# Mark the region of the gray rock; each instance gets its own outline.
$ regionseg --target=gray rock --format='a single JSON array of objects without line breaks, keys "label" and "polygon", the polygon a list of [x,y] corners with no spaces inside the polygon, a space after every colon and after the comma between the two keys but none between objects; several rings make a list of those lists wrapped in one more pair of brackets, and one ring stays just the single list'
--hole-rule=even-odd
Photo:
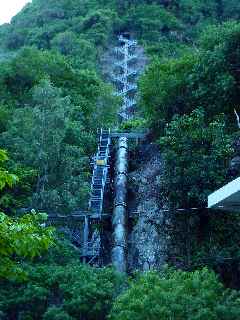
[{"label": "gray rock", "polygon": [[159,150],[153,145],[154,151],[151,155],[150,159],[147,159],[144,163],[140,164],[139,169],[131,173],[130,180],[133,181],[135,186],[137,186],[136,197],[135,219],[136,223],[129,235],[129,253],[128,251],[129,267],[131,271],[136,269],[144,271],[155,269],[159,269],[166,264],[168,244],[169,238],[167,233],[165,221],[170,219],[167,216],[167,212],[164,212],[161,203],[163,199],[159,199],[160,182],[161,180],[159,177],[163,170],[163,162]]}]

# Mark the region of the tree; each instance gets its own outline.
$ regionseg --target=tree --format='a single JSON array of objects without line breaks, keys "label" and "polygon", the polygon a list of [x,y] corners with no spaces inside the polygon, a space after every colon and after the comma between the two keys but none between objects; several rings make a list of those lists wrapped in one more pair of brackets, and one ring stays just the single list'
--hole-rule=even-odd
[{"label": "tree", "polygon": [[[40,81],[49,78],[55,86],[68,90],[76,90],[77,84],[77,76],[71,66],[67,61],[64,56],[56,52],[42,51],[38,50],[35,48],[25,47],[18,52],[13,58],[3,64],[1,68],[0,86],[1,98],[3,104],[7,104],[11,106],[11,108],[16,105],[20,107],[31,102],[31,89],[40,83]],[[12,99],[16,103],[11,103]]]},{"label": "tree", "polygon": [[197,109],[189,115],[179,116],[174,119],[165,129],[165,135],[159,140],[162,150],[163,156],[165,163],[165,170],[162,188],[173,205],[180,208],[203,207],[206,205],[207,196],[218,187],[224,184],[226,175],[227,163],[233,151],[231,147],[231,137],[227,134],[223,117],[220,117],[208,125],[205,120],[205,114],[203,110]]},{"label": "tree", "polygon": [[[80,319],[93,320],[97,319],[101,320],[105,320],[109,312],[116,294],[121,286],[123,280],[123,276],[117,275],[111,268],[94,268],[87,265],[81,265],[75,252],[75,258],[62,265],[56,263],[56,259],[53,263],[40,263],[26,266],[29,274],[27,281],[23,284],[19,284],[6,282],[0,285],[0,309],[6,317],[31,319],[58,320],[75,320]],[[67,252],[71,251],[71,246],[66,246]]]},{"label": "tree", "polygon": [[0,191],[1,191],[7,186],[12,187],[17,181],[18,183],[18,178],[16,175],[12,174],[9,173],[4,167],[5,162],[9,159],[8,158],[6,151],[0,149]]},{"label": "tree", "polygon": [[72,66],[76,69],[94,69],[96,63],[97,53],[93,45],[90,41],[77,37],[74,32],[63,32],[65,33],[60,33],[56,35],[51,42],[51,46],[62,54],[68,56]]},{"label": "tree", "polygon": [[68,32],[61,33],[56,36],[52,41],[51,43],[53,47],[57,48],[61,54],[66,55],[71,55],[75,54],[80,50],[77,36],[76,37],[75,33],[71,32],[68,31]]},{"label": "tree", "polygon": [[217,115],[224,113],[228,119],[229,129],[233,131],[235,127],[235,121],[234,108],[238,109],[239,93],[239,74],[238,63],[240,55],[239,43],[240,33],[240,27],[239,23],[233,22],[229,22],[222,25],[207,28],[201,37],[200,42],[200,50],[197,52],[186,53],[180,58],[163,61],[159,59],[154,60],[147,70],[140,82],[141,98],[141,104],[146,117],[149,121],[151,126],[156,130],[157,134],[162,133],[161,129],[166,123],[170,121],[175,114],[183,115],[185,113],[189,113],[197,107],[202,107],[205,111],[207,116],[210,121]]},{"label": "tree", "polygon": [[140,81],[141,105],[146,118],[155,129],[158,130],[158,134],[167,122],[170,121],[175,114],[183,114],[188,111],[186,106],[188,77],[191,73],[191,70],[196,61],[196,57],[193,55],[186,55],[179,59],[171,59],[165,63],[157,59],[153,61]]},{"label": "tree", "polygon": [[[22,258],[33,258],[37,256],[42,252],[48,249],[53,243],[52,237],[53,233],[52,228],[46,228],[40,225],[46,219],[46,215],[42,214],[36,214],[34,210],[31,214],[25,215],[18,219],[12,219],[0,211],[0,256],[1,260],[0,265],[0,278],[17,279],[24,275],[23,270],[21,267],[21,262]],[[0,150],[0,190],[3,190],[7,186],[13,187],[11,186],[19,180],[15,175],[8,173],[3,167],[4,162],[8,160],[6,153],[2,150]]]},{"label": "tree", "polygon": [[[34,203],[36,203],[39,208],[49,207],[49,203],[60,202],[58,198],[60,195],[54,190],[49,191],[49,182],[51,185],[51,179],[61,160],[61,151],[64,137],[65,137],[67,125],[68,125],[70,108],[70,101],[68,97],[64,98],[60,98],[60,91],[52,86],[48,81],[42,81],[39,86],[35,87],[33,94],[33,101],[35,104],[33,111],[33,125],[31,130],[33,153],[36,155],[33,160],[36,168],[38,168],[39,172],[36,190],[34,196]],[[49,192],[53,194],[47,200]]]},{"label": "tree", "polygon": [[70,212],[78,208],[83,208],[88,194],[89,162],[88,153],[93,154],[94,136],[92,132],[86,130],[83,121],[72,104],[69,97],[62,97],[62,91],[56,88],[47,80],[44,80],[32,90],[33,98],[33,106],[17,109],[11,122],[8,131],[1,135],[5,145],[11,153],[16,163],[35,170],[37,174],[36,184],[32,196],[32,206],[38,209],[57,212]]},{"label": "tree", "polygon": [[173,270],[158,274],[153,272],[141,275],[133,282],[128,290],[119,296],[113,306],[109,319],[112,320],[142,320],[146,319],[151,320],[166,320],[173,319],[180,320],[184,319],[189,320],[205,319],[216,320],[234,320],[238,318],[240,310],[239,303],[239,293],[225,289],[214,273],[205,268],[201,270],[192,272],[175,271]]},{"label": "tree", "polygon": [[11,218],[3,213],[0,213],[0,240],[1,238],[0,251],[1,262],[0,265],[0,278],[4,278],[16,280],[24,279],[26,275],[23,268],[21,267],[21,263],[24,258],[28,258],[32,259],[48,249],[53,243],[53,228],[45,228],[43,224],[47,217],[45,214],[36,214],[33,210],[31,214],[27,214],[20,218],[16,219]]},{"label": "tree", "polygon": [[228,19],[236,19],[236,21],[238,21],[240,16],[240,5],[239,1],[233,0],[222,0],[223,14],[223,18],[227,20]]}]

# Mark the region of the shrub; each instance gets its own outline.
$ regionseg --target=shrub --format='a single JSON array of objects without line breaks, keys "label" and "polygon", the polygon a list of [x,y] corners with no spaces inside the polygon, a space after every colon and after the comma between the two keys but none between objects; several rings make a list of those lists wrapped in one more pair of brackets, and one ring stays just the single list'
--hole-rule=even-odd
[{"label": "shrub", "polygon": [[112,320],[168,320],[172,319],[177,320],[222,320],[234,320],[239,319],[240,306],[239,294],[233,291],[224,290],[224,288],[214,273],[206,268],[200,271],[191,272],[175,271],[168,271],[162,274],[158,274],[154,272],[144,274],[134,281],[128,291],[119,296],[112,309],[109,319]]},{"label": "shrub", "polygon": [[193,206],[204,206],[208,195],[217,187],[223,185],[225,181],[227,164],[232,152],[230,136],[226,133],[226,129],[224,119],[220,117],[209,124],[206,123],[204,110],[198,108],[189,115],[180,116],[175,118],[167,127],[165,131],[165,135],[159,140],[161,145],[165,162],[165,172],[163,182],[163,188],[170,201],[176,206],[187,208]]},{"label": "shrub", "polygon": [[25,283],[19,284],[6,282],[0,285],[0,312],[2,312],[12,319],[28,319],[32,319],[36,320],[41,319],[67,320],[78,319],[93,320],[97,319],[101,320],[105,319],[110,310],[112,303],[120,284],[120,278],[109,268],[96,269],[79,263],[78,258],[64,265],[57,265],[53,263],[41,264],[26,267],[29,275]]}]

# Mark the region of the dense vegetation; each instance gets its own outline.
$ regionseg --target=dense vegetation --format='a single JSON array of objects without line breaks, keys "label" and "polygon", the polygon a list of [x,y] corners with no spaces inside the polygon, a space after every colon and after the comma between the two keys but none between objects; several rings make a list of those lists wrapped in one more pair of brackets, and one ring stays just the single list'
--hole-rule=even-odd
[{"label": "dense vegetation", "polygon": [[[147,119],[154,131],[163,130],[165,121],[169,121],[175,113],[183,114],[191,111],[198,107],[203,107],[207,117],[211,118],[223,111],[233,123],[233,109],[238,100],[237,45],[238,24],[233,22],[220,27],[211,27],[199,41],[198,36],[206,26],[227,19],[238,18],[240,8],[237,1],[197,1],[109,1],[52,1],[47,3],[35,0],[29,4],[8,24],[2,26],[0,32],[2,59],[0,82],[0,115],[1,144],[11,152],[10,169],[21,177],[21,184],[10,194],[4,194],[0,200],[1,207],[11,213],[16,207],[31,206],[41,209],[66,212],[84,206],[88,189],[89,172],[88,159],[93,154],[96,129],[104,123],[105,127],[115,125],[115,117],[118,100],[112,96],[110,87],[104,83],[99,72],[100,58],[109,45],[115,41],[115,34],[128,29],[143,44],[147,53],[154,59],[141,83],[142,101]],[[43,122],[44,95],[53,94],[54,89],[56,97],[52,101],[52,106],[46,106],[52,114]],[[52,92],[39,92],[37,97],[35,92],[45,85],[51,87]],[[50,144],[58,144],[56,158]],[[50,143],[51,130],[55,131],[54,140]],[[58,122],[53,123],[55,119],[54,113],[59,115]],[[45,138],[40,137],[44,126]],[[29,139],[32,133],[36,140]],[[36,131],[40,132],[35,136]]]},{"label": "dense vegetation", "polygon": [[194,320],[207,318],[213,320],[221,319],[224,320],[237,319],[239,315],[239,293],[228,290],[224,290],[223,286],[218,280],[213,272],[209,272],[206,268],[200,271],[190,272],[167,270],[162,274],[152,273],[142,275],[132,283],[128,291],[120,295],[114,304],[111,312],[110,319],[115,320],[134,320],[149,319],[153,320],[162,319],[189,319]]},{"label": "dense vegetation", "polygon": [[[33,206],[39,209],[51,210],[57,212],[64,212],[84,206],[88,189],[89,159],[94,152],[96,131],[103,123],[103,118],[107,126],[113,124],[115,120],[115,111],[117,103],[111,92],[111,88],[101,80],[94,70],[73,69],[68,61],[60,54],[27,47],[20,50],[14,58],[1,65],[1,118],[2,126],[1,143],[10,152],[12,161],[9,168],[22,177],[22,184],[13,196],[3,197],[1,201],[2,208],[13,211],[14,207]],[[110,106],[107,110],[106,105]]]},{"label": "dense vegetation", "polygon": [[[239,136],[234,110],[239,110],[240,23],[240,5],[238,0],[133,0],[33,0],[10,23],[0,27],[0,146],[8,152],[0,150],[0,209],[6,213],[0,213],[0,319],[52,319],[61,320],[84,319],[151,319],[239,319],[239,293],[225,288],[211,268],[218,272],[225,284],[239,288],[240,232],[239,214],[220,212],[209,214],[206,210],[206,196],[226,181],[229,161],[234,154],[233,143]],[[96,133],[99,127],[116,127],[116,112],[120,102],[113,94],[112,86],[105,82],[103,55],[115,42],[116,35],[125,31],[131,32],[144,48],[150,62],[139,84],[140,111],[138,118],[123,125],[122,129],[129,130],[138,126],[149,129],[153,141],[159,144],[165,164],[159,195],[168,199],[174,225],[171,237],[178,246],[174,258],[169,257],[169,263],[188,271],[164,270],[160,273],[134,275],[129,280],[117,274],[110,268],[96,269],[79,264],[79,251],[60,234],[45,226],[46,215],[33,212],[22,216],[22,207],[49,212],[69,213],[80,208],[86,208],[89,189],[90,173],[89,161],[95,150]],[[199,207],[195,215],[177,215],[173,209]]]},{"label": "dense vegetation", "polygon": [[[186,209],[184,218],[174,214],[173,218],[175,227],[172,236],[174,243],[180,243],[177,262],[190,269],[194,266],[208,265],[222,271],[226,275],[226,270],[231,270],[232,276],[230,282],[238,285],[234,279],[238,272],[236,267],[239,263],[239,237],[235,226],[239,227],[239,215],[221,212],[206,212],[207,197],[211,192],[224,185],[229,178],[228,174],[231,157],[239,154],[239,150],[233,148],[239,138],[239,133],[234,110],[239,110],[239,53],[240,27],[239,23],[233,21],[221,24],[208,26],[198,39],[198,50],[189,51],[177,58],[171,58],[166,61],[156,58],[148,68],[140,83],[141,89],[142,106],[145,117],[159,142],[165,162],[165,171],[163,179],[161,192],[169,199],[172,208],[182,208]],[[196,215],[187,208],[199,208]],[[239,174],[238,168],[234,174]]]},{"label": "dense vegetation", "polygon": [[[37,214],[33,209],[31,214],[26,214],[18,219],[11,218],[2,212],[0,214],[0,235],[1,239],[0,246],[0,255],[1,259],[0,270],[0,279],[15,280],[25,279],[26,275],[22,266],[23,258],[34,258],[41,255],[41,253],[47,250],[53,243],[53,229],[48,227],[43,229],[43,224],[47,218],[46,214],[42,213]],[[6,152],[4,150],[0,150],[0,161],[1,165],[0,170],[0,191],[7,187],[12,187],[18,180],[17,176],[8,172],[5,167],[5,163],[8,159]]]},{"label": "dense vegetation", "polygon": [[107,268],[97,269],[84,265],[80,265],[77,252],[68,245],[61,241],[57,243],[55,248],[49,251],[48,256],[39,260],[35,265],[31,263],[25,264],[25,269],[29,275],[26,280],[20,283],[9,282],[3,281],[0,285],[0,317],[4,319],[35,319],[56,320],[85,319],[89,320],[100,319],[104,319],[109,312],[115,296],[121,289],[122,278],[114,273],[113,270]]}]

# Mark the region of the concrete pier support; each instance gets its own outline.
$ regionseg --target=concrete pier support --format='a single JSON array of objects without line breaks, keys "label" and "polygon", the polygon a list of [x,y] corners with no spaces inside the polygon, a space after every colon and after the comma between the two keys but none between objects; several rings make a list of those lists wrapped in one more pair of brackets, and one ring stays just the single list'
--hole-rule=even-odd
[{"label": "concrete pier support", "polygon": [[126,256],[127,252],[127,233],[126,229],[127,213],[126,205],[127,197],[127,185],[128,163],[128,141],[126,137],[122,137],[118,139],[117,151],[116,166],[115,189],[115,198],[113,216],[113,221],[112,221],[114,233],[113,234],[113,239],[112,262],[116,270],[123,273],[127,271],[127,260]]}]

